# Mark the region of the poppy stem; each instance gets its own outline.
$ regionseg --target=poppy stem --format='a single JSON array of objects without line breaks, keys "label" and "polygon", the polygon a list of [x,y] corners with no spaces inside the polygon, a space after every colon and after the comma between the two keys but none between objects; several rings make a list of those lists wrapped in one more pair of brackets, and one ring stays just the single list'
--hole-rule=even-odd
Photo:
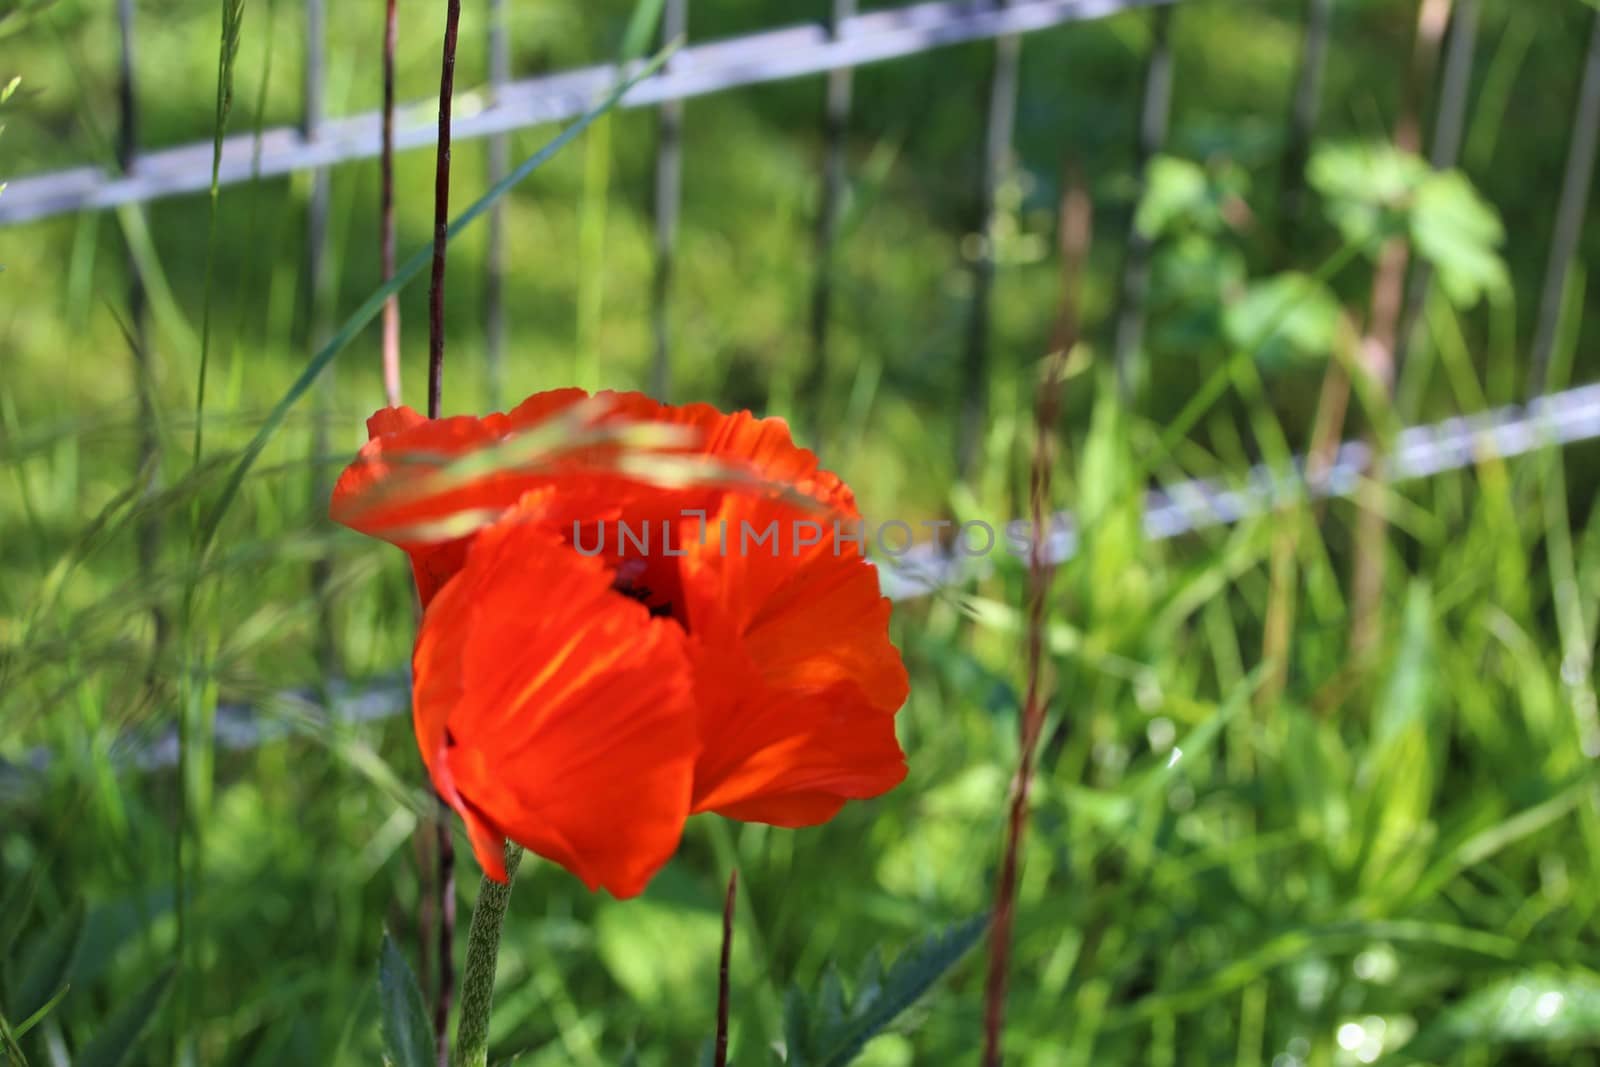
[{"label": "poppy stem", "polygon": [[728,1060],[728,1051],[731,974],[731,954],[734,931],[734,918],[738,876],[736,868],[731,873],[726,893],[723,917],[722,941],[719,972],[719,988],[714,1057],[714,1067],[726,1067]]},{"label": "poppy stem", "polygon": [[487,1067],[489,1026],[499,945],[504,919],[515,877],[523,855],[522,847],[508,841],[505,854],[506,883],[502,884],[484,876],[472,916],[462,988],[454,1064],[458,1067]]}]

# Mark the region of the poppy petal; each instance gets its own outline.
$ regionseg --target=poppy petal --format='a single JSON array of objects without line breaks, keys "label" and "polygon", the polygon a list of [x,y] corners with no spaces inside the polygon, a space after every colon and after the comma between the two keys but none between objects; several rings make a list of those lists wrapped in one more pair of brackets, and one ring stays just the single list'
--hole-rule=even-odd
[{"label": "poppy petal", "polygon": [[833,817],[847,800],[872,798],[893,789],[906,777],[906,763],[895,733],[893,714],[872,706],[859,688],[843,682],[818,691],[785,690],[763,684],[754,665],[722,650],[697,645],[694,656],[697,696],[700,702],[704,745],[696,770],[693,810],[712,811],[731,818],[790,827],[817,825]]},{"label": "poppy petal", "polygon": [[459,574],[439,591],[424,615],[414,657],[414,716],[419,745],[437,789],[467,821],[474,849],[487,873],[503,875],[497,843],[502,835],[567,868],[589,885],[623,897],[636,895],[676,848],[687,812],[698,743],[694,731],[691,683],[682,628],[612,589],[613,577],[601,561],[579,555],[552,530],[517,511],[475,537]]},{"label": "poppy petal", "polygon": [[804,825],[827,820],[838,808],[832,801],[876,796],[903,780],[906,768],[893,721],[909,692],[905,668],[888,635],[889,604],[880,591],[875,568],[816,514],[788,503],[729,493],[717,513],[715,533],[689,546],[681,568],[704,750],[696,774],[694,808],[783,825]]}]

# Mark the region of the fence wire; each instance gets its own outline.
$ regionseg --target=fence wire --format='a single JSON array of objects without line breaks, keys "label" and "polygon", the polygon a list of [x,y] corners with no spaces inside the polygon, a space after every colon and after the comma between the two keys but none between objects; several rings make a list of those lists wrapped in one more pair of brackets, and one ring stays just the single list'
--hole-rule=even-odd
[{"label": "fence wire", "polygon": [[[1160,487],[1145,494],[1143,526],[1146,539],[1157,542],[1262,516],[1308,500],[1352,496],[1369,470],[1389,483],[1401,483],[1573,443],[1600,438],[1600,383],[1552,394],[1528,404],[1406,429],[1375,468],[1370,446],[1357,440],[1344,443],[1322,477],[1310,482],[1303,456],[1288,469],[1259,465],[1237,480],[1196,479]],[[217,709],[215,741],[220,750],[243,750],[297,733],[325,734],[330,730],[400,715],[409,709],[409,680],[402,674],[357,686],[335,681],[326,703],[313,688],[286,690],[255,704],[228,703]],[[992,557],[971,558],[932,544],[920,544],[897,558],[877,560],[883,591],[891,599],[904,602],[952,590],[982,577],[992,569]],[[156,771],[176,765],[178,742],[175,728],[152,738],[129,738],[115,752],[113,759],[128,771]],[[32,776],[48,771],[54,758],[48,748],[34,748],[20,765],[0,764],[0,794],[16,794]],[[1071,560],[1080,550],[1079,527],[1070,511],[1054,516],[1046,543],[1048,556],[1054,564]]]}]

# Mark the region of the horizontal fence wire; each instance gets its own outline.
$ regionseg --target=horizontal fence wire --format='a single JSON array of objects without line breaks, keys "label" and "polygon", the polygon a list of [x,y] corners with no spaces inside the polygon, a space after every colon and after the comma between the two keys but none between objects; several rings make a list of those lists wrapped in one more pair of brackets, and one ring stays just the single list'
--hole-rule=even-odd
[{"label": "horizontal fence wire", "polygon": [[[1401,483],[1468,468],[1486,460],[1511,458],[1544,449],[1600,438],[1600,383],[1548,395],[1530,403],[1403,430],[1388,454],[1376,459],[1367,443],[1355,440],[1341,445],[1333,462],[1315,482],[1308,481],[1303,457],[1288,469],[1259,465],[1238,479],[1193,479],[1148,491],[1144,502],[1143,531],[1149,541],[1162,541],[1255,518],[1304,501],[1352,496],[1369,469],[1387,483]],[[243,750],[297,733],[325,734],[343,727],[402,714],[409,708],[409,681],[403,675],[354,686],[338,681],[325,689],[308,687],[276,693],[254,704],[228,703],[218,706],[215,739],[219,750]],[[884,594],[897,601],[911,601],[960,586],[992,571],[993,555],[972,558],[925,542],[894,558],[877,560]],[[175,730],[153,737],[131,737],[116,748],[112,759],[125,770],[154,771],[175,766],[178,748]],[[30,779],[49,770],[53,759],[49,749],[36,747],[16,766],[0,760],[0,800],[21,795]],[[1080,531],[1070,511],[1053,518],[1046,543],[1048,560],[1056,565],[1072,559],[1080,549]],[[323,692],[331,694],[326,707],[320,698]]]},{"label": "horizontal fence wire", "polygon": [[[620,101],[623,108],[649,107],[741,87],[833,72],[909,56],[960,43],[1027,33],[1183,0],[941,0],[852,15],[835,26],[820,22],[775,29],[680,49],[667,69],[637,85]],[[9,183],[0,202],[0,226],[82,210],[101,209],[202,191],[209,187],[212,146],[209,140],[138,155],[127,175],[88,165],[28,176],[0,174]],[[452,138],[461,141],[577,118],[616,85],[623,72],[613,63],[511,82],[499,88],[456,96]],[[377,157],[381,143],[381,114],[373,111],[324,122],[315,141],[293,126],[262,131],[257,159],[254,133],[225,139],[218,180],[228,184]],[[405,106],[397,118],[397,150],[434,146],[437,100]]]}]

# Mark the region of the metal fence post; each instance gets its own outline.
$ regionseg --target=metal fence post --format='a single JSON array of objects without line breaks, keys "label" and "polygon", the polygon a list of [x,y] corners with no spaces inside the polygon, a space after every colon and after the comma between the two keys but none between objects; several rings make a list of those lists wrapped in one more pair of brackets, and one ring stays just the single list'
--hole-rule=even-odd
[{"label": "metal fence post", "polygon": [[1152,44],[1147,66],[1137,143],[1135,211],[1129,227],[1126,255],[1119,290],[1114,352],[1119,392],[1125,405],[1133,406],[1148,377],[1147,359],[1143,353],[1146,299],[1148,295],[1152,242],[1137,227],[1137,204],[1145,193],[1150,162],[1163,149],[1169,127],[1173,64],[1170,43],[1172,8],[1163,6],[1152,14]]},{"label": "metal fence post", "polygon": [[[1454,10],[1430,153],[1430,164],[1437,170],[1449,170],[1457,165],[1464,131],[1471,74],[1477,37],[1480,0],[1458,0]],[[1406,301],[1396,342],[1395,373],[1397,381],[1419,325],[1433,278],[1432,265],[1420,259],[1415,265],[1406,295]]]},{"label": "metal fence post", "polygon": [[[506,264],[504,198],[491,205],[487,221],[485,310],[487,406],[489,410],[500,410],[504,383],[505,313],[503,299]],[[510,52],[505,23],[504,0],[487,0],[487,45],[491,104],[502,104],[505,87],[510,79]],[[506,133],[497,133],[487,139],[488,182],[491,186],[505,177],[509,170],[509,147]]]},{"label": "metal fence post", "polygon": [[1568,280],[1583,228],[1590,194],[1600,127],[1600,10],[1594,16],[1581,90],[1575,106],[1566,170],[1557,210],[1535,340],[1533,345],[1530,395],[1541,396],[1548,387],[1549,364],[1558,339]]},{"label": "metal fence post", "polygon": [[[997,195],[1008,166],[1013,142],[1018,88],[1021,36],[1009,33],[996,39],[989,83],[985,137],[977,212],[977,247],[972,261],[973,290],[961,376],[960,416],[957,444],[957,472],[964,479],[973,473],[981,450],[987,419],[992,301],[996,264],[993,245]],[[1009,6],[1009,0],[1002,0],[1001,6]]]},{"label": "metal fence post", "polygon": [[[670,362],[670,301],[681,196],[681,175],[682,159],[681,136],[683,105],[678,99],[662,102],[658,110],[658,139],[655,170],[655,265],[652,293],[652,320],[654,339],[654,353],[650,385],[651,394],[658,400],[667,401],[671,385]],[[662,39],[665,44],[685,37],[687,32],[687,0],[666,0],[662,23]]]},{"label": "metal fence post", "polygon": [[[802,392],[808,408],[814,447],[819,441],[827,380],[829,330],[836,266],[835,247],[837,242],[839,217],[847,181],[846,139],[853,86],[853,69],[847,67],[830,72],[827,79],[824,120],[824,153],[821,166],[821,191],[815,230],[815,268],[810,307],[811,366]],[[833,0],[828,29],[830,38],[837,41],[847,20],[856,13],[856,0]]]},{"label": "metal fence post", "polygon": [[[138,476],[147,480],[147,492],[153,492],[159,483],[159,439],[156,431],[155,380],[148,321],[148,299],[141,269],[131,247],[124,258],[129,274],[127,297],[138,418]],[[136,69],[134,0],[118,0],[119,56],[117,160],[120,173],[130,176],[136,168],[138,151],[137,75]],[[159,517],[148,514],[137,524],[137,563],[142,578],[150,578],[159,563],[161,528]],[[157,657],[166,635],[166,615],[158,604],[150,611]]]},{"label": "metal fence post", "polygon": [[1330,41],[1334,0],[1306,0],[1306,23],[1297,82],[1291,110],[1289,134],[1280,181],[1280,215],[1291,232],[1302,223],[1305,206],[1305,173],[1310,153],[1310,146],[1321,108],[1322,90]]},{"label": "metal fence post", "polygon": [[[304,286],[308,350],[317,349],[324,329],[322,312],[331,174],[325,166],[313,169],[307,209]],[[324,119],[326,72],[326,20],[323,0],[305,0],[306,57],[303,90],[302,134],[307,142],[315,144],[321,137]],[[311,454],[312,515],[324,514],[330,489],[324,463],[329,451],[329,421],[335,381],[332,367],[322,377],[316,393]],[[330,680],[338,666],[331,599],[332,557],[322,552],[311,562],[311,584],[318,611],[317,652],[321,679]]]}]

